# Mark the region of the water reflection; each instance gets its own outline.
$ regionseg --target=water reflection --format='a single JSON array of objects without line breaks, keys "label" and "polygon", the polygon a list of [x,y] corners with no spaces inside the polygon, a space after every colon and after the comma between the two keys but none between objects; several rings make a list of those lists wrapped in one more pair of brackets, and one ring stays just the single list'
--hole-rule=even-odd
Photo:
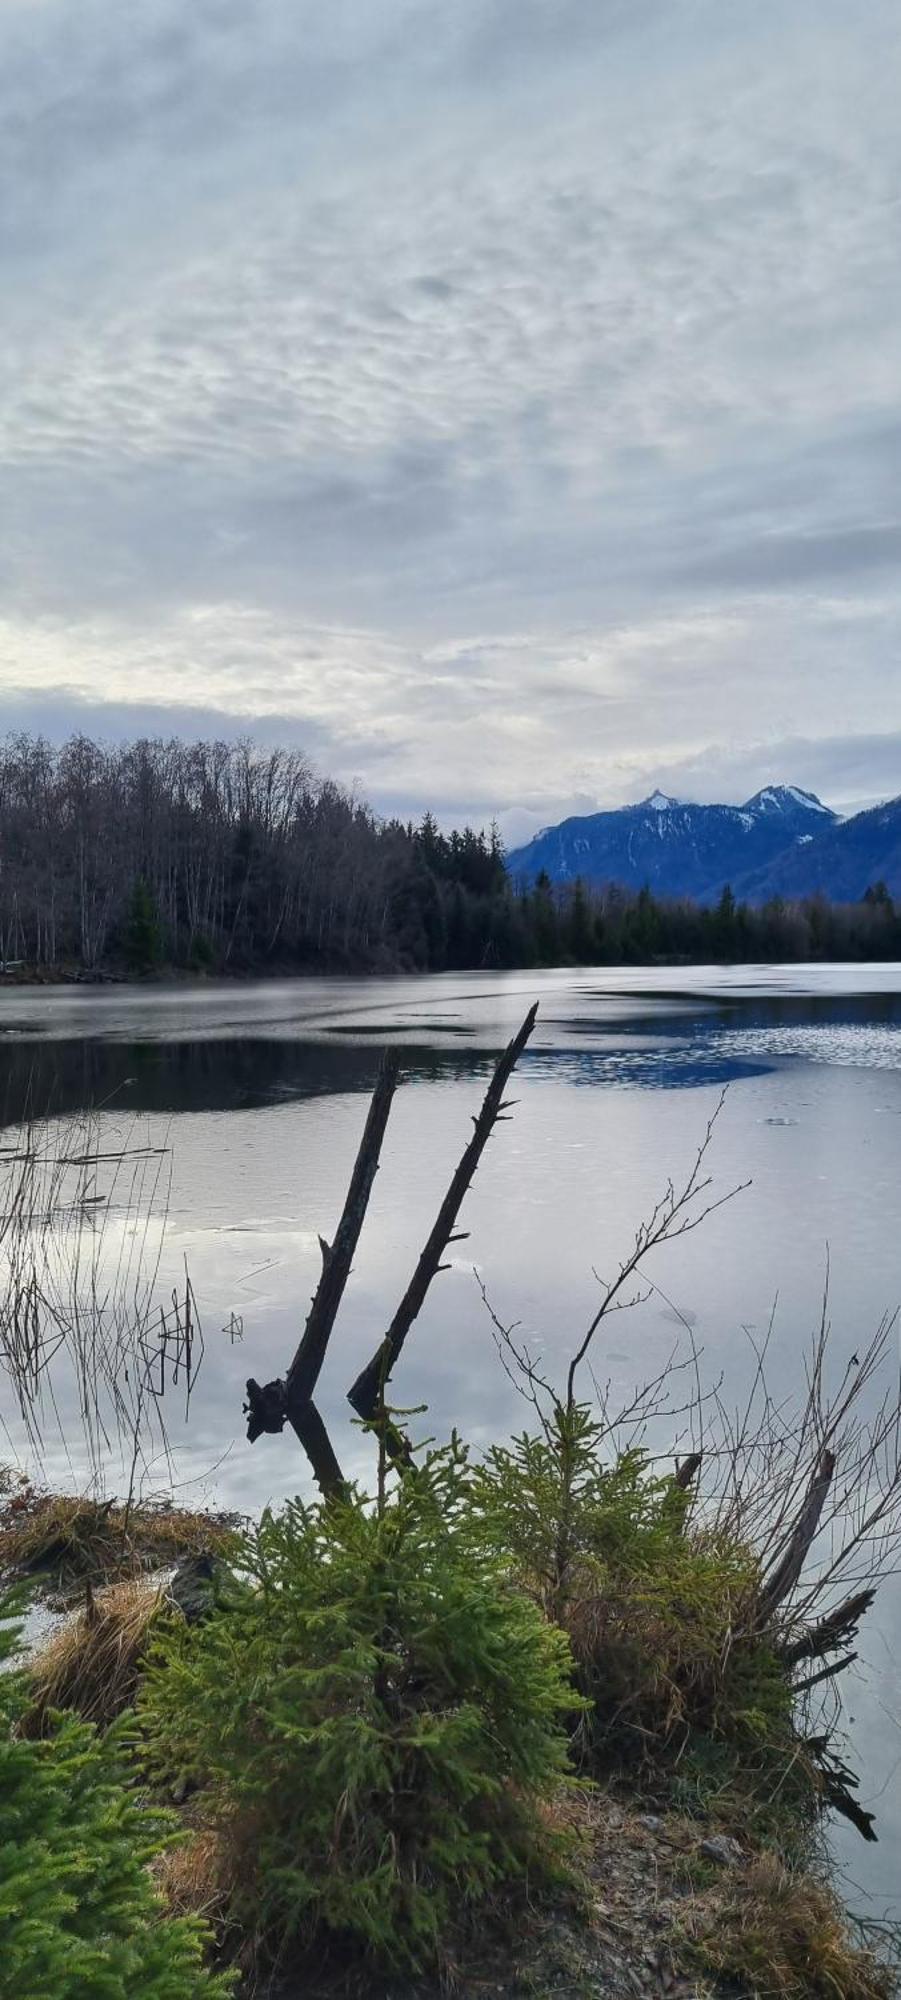
[{"label": "water reflection", "polygon": [[[22,1121],[29,1113],[65,1117],[92,1107],[135,1114],[173,1114],[252,1110],[288,1101],[372,1091],[382,1045],[231,1037],[192,1040],[135,1042],[102,1039],[21,1040],[5,1045],[0,1095],[0,1118],[6,1126]],[[485,1053],[404,1045],[404,1073],[411,1081],[435,1081],[447,1075],[481,1073],[489,1064]]]}]

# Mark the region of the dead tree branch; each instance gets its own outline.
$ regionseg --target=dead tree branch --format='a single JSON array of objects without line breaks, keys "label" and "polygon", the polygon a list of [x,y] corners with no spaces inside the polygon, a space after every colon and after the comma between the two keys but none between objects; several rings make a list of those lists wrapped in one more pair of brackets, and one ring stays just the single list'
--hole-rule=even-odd
[{"label": "dead tree branch", "polygon": [[874,1584],[858,1592],[831,1610],[801,1633],[782,1649],[782,1656],[789,1666],[808,1659],[823,1658],[846,1642],[856,1637],[860,1622],[875,1600],[876,1588]]},{"label": "dead tree branch", "polygon": [[759,1603],[761,1622],[766,1622],[795,1587],[816,1534],[835,1471],[836,1456],[828,1449],[822,1452],[813,1471],[803,1507],[789,1538],[784,1554],[764,1582]]},{"label": "dead tree branch", "polygon": [[289,1404],[308,1400],[315,1390],[343,1293],[346,1286],[379,1162],[381,1148],[397,1082],[398,1062],[396,1051],[389,1049],[384,1053],[343,1210],[332,1246],[320,1238],[323,1268],[301,1341],[289,1368],[286,1385]]},{"label": "dead tree branch", "polygon": [[793,1691],[795,1695],[808,1691],[827,1680],[835,1677],[858,1659],[858,1653],[853,1650],[834,1661],[827,1664],[817,1671],[793,1683]]},{"label": "dead tree branch", "polygon": [[286,1377],[261,1386],[253,1379],[247,1381],[248,1441],[253,1442],[264,1432],[280,1432],[288,1421],[307,1452],[317,1482],[324,1493],[339,1491],[345,1482],[322,1419],[312,1400],[349,1275],[373,1186],[398,1075],[398,1060],[394,1050],[385,1050],[338,1227],[331,1245],[321,1238],[322,1270],[304,1330]]},{"label": "dead tree branch", "polygon": [[504,1091],[514,1068],[533,1031],[537,1014],[537,1002],[529,1011],[519,1031],[506,1048],[495,1069],[478,1116],[473,1121],[474,1130],[452,1178],[409,1285],[382,1342],[349,1391],[349,1401],[359,1416],[368,1421],[373,1420],[386,1384],[436,1275],[445,1267],[441,1261],[450,1243],[461,1240],[468,1232],[454,1233],[459,1211],[487,1143],[495,1127],[510,1107],[504,1100]]}]

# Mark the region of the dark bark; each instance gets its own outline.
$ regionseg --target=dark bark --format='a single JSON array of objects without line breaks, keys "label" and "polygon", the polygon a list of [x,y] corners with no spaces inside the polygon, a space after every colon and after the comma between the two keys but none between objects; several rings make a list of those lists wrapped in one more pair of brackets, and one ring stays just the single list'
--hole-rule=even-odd
[{"label": "dark bark", "polygon": [[781,1559],[764,1580],[760,1601],[760,1623],[765,1624],[794,1589],[818,1529],[822,1512],[835,1471],[835,1455],[825,1449],[815,1466],[801,1512]]},{"label": "dark bark", "polygon": [[798,1635],[782,1648],[781,1656],[789,1666],[807,1659],[822,1658],[856,1637],[860,1621],[875,1601],[876,1586],[869,1586],[851,1596]]},{"label": "dark bark", "polygon": [[321,1238],[322,1270],[303,1334],[285,1378],[261,1385],[252,1379],[247,1382],[248,1441],[253,1442],[264,1433],[278,1433],[289,1423],[306,1451],[317,1482],[324,1495],[333,1495],[344,1490],[345,1480],[324,1423],[312,1399],[350,1272],[379,1162],[381,1148],[397,1082],[398,1064],[394,1050],[385,1050],[333,1245]]},{"label": "dark bark", "polygon": [[435,1277],[445,1267],[441,1261],[448,1246],[466,1234],[455,1234],[455,1225],[464,1198],[494,1127],[508,1108],[503,1094],[517,1061],[531,1036],[537,1015],[536,1002],[498,1062],[477,1117],[473,1120],[473,1133],[455,1171],[409,1285],[382,1342],[349,1391],[349,1401],[359,1416],[370,1422],[377,1412],[385,1387]]},{"label": "dark bark", "polygon": [[285,1403],[289,1417],[313,1395],[324,1360],[331,1334],[348,1278],[379,1162],[382,1143],[397,1082],[398,1064],[396,1052],[390,1049],[384,1053],[342,1213],[332,1246],[320,1237],[323,1268],[302,1337],[289,1368],[285,1386]]},{"label": "dark bark", "polygon": [[858,1659],[857,1651],[851,1651],[833,1662],[826,1665],[816,1672],[807,1676],[793,1684],[793,1693],[797,1694],[807,1691],[829,1679],[833,1678]]}]

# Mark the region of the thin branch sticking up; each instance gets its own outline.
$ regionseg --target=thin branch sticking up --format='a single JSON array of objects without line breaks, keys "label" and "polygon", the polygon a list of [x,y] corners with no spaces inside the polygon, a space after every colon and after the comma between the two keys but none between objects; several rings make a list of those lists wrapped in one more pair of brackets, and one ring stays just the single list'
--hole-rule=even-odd
[{"label": "thin branch sticking up", "polygon": [[504,1100],[504,1091],[514,1068],[533,1031],[537,1014],[536,1002],[498,1062],[477,1117],[473,1121],[473,1131],[448,1188],[409,1285],[382,1342],[349,1391],[349,1402],[362,1419],[371,1420],[407,1337],[421,1309],[433,1279],[444,1266],[442,1260],[449,1243],[463,1239],[455,1228],[460,1209],[493,1128],[510,1106]]}]

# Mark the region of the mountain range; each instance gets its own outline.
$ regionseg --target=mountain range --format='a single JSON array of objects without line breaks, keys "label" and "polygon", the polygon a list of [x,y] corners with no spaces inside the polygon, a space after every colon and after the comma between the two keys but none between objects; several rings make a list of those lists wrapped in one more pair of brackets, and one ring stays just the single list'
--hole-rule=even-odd
[{"label": "mountain range", "polygon": [[885,881],[893,892],[901,892],[901,797],[844,820],[810,792],[789,784],[767,786],[739,806],[684,803],[657,791],[637,805],[567,819],[543,830],[508,857],[508,870],[518,881],[534,881],[543,870],[555,884],[582,880],[595,886],[617,883],[635,890],[647,885],[662,897],[689,897],[702,902],[714,901],[728,882],[737,898],[759,904],[777,895],[795,899],[823,891],[831,900],[857,901],[876,881]]}]

